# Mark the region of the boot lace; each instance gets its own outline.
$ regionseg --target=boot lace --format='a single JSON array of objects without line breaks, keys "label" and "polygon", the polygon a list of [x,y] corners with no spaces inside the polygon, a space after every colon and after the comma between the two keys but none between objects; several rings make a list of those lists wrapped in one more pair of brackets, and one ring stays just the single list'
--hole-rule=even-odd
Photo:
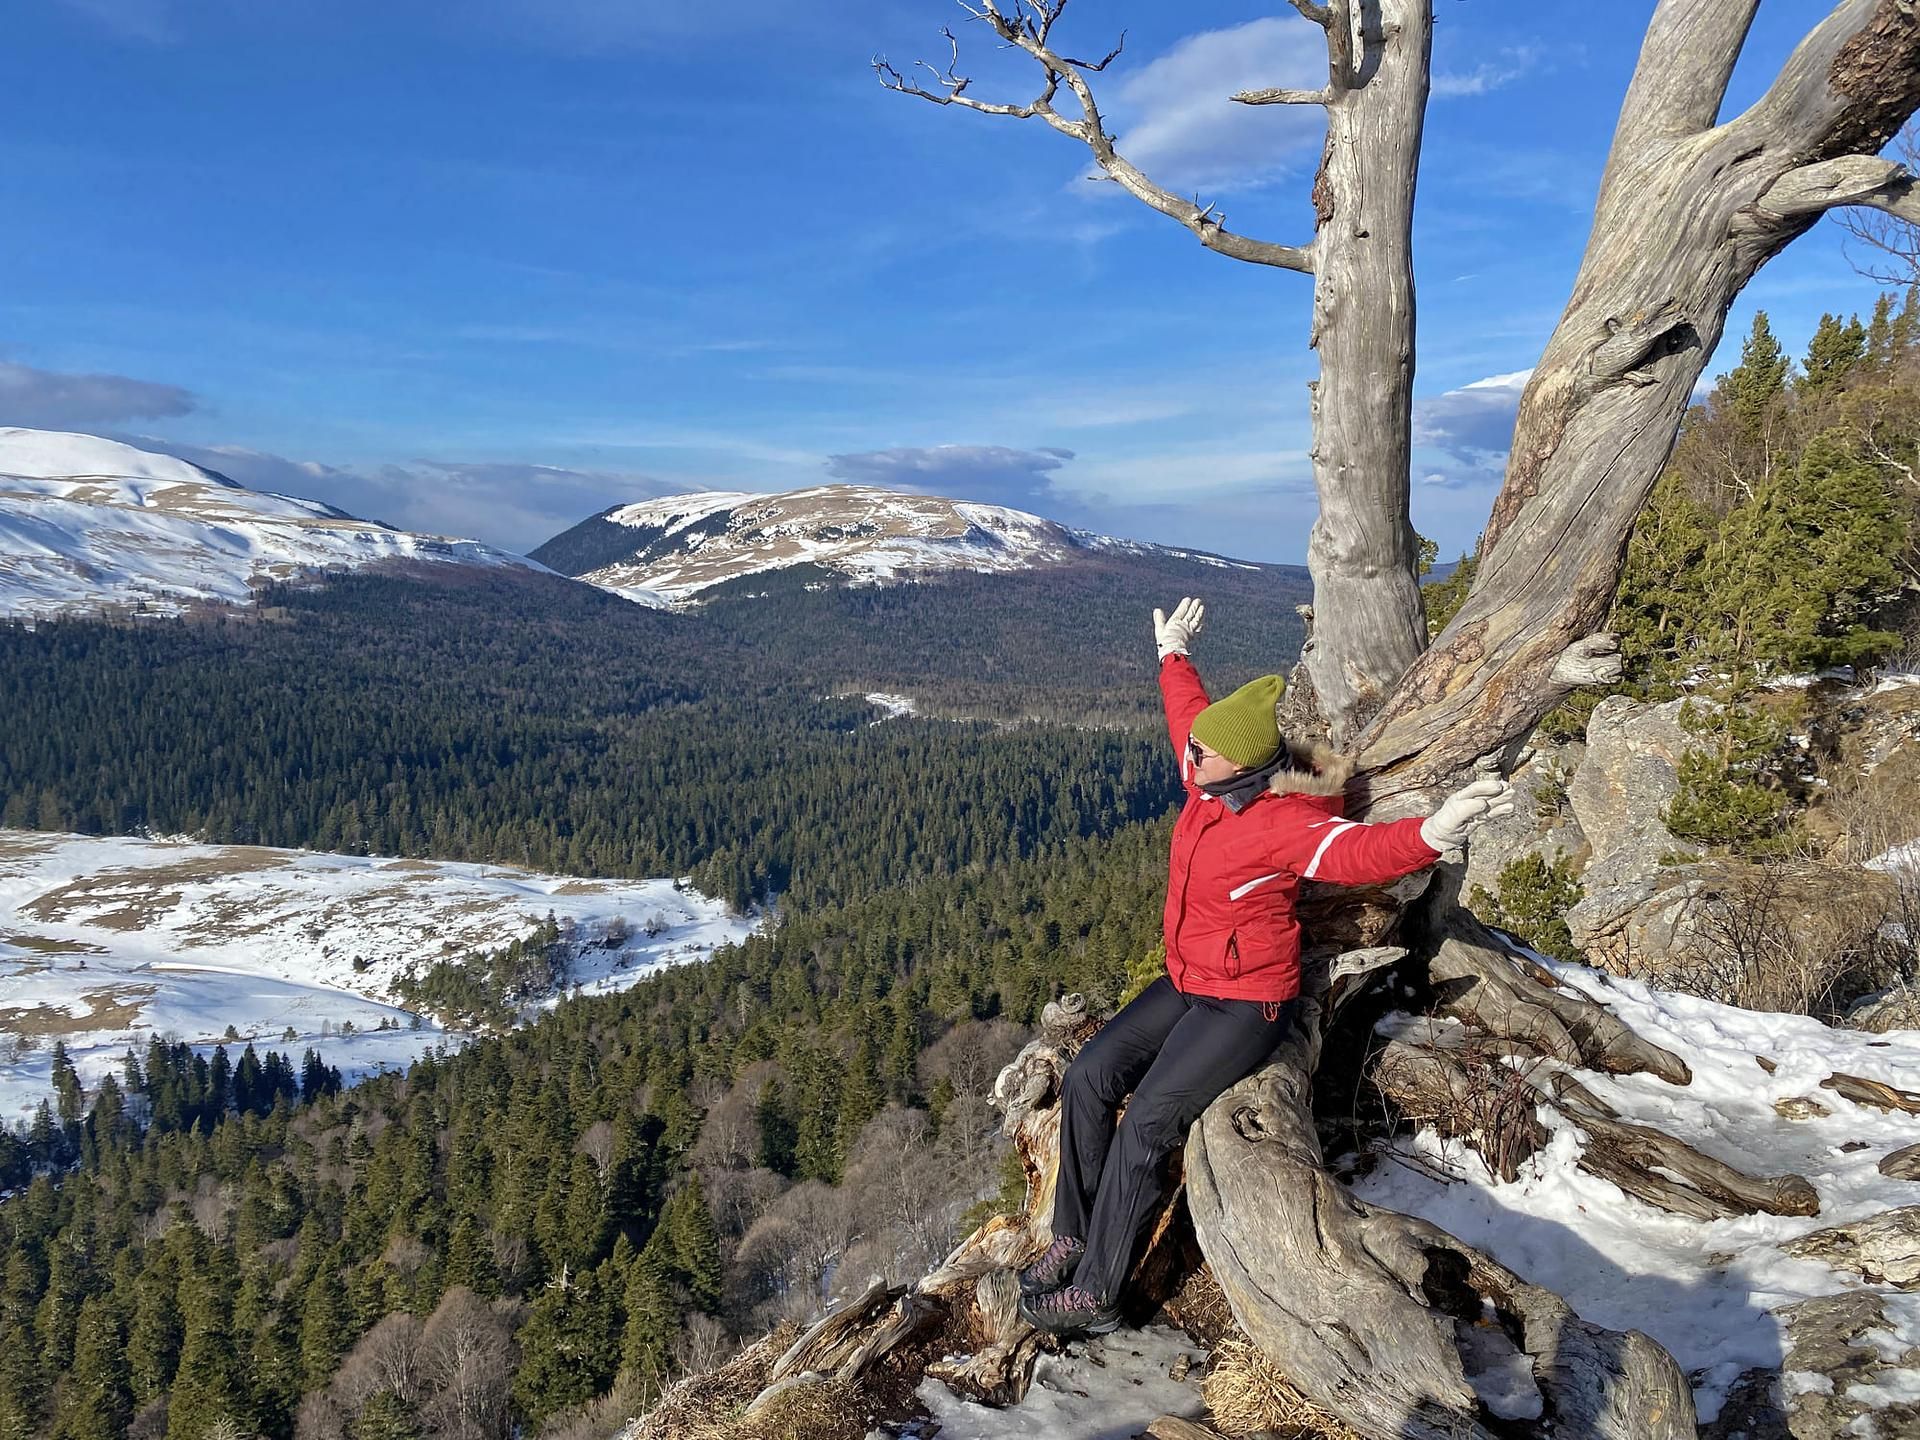
[{"label": "boot lace", "polygon": [[1084,1244],[1076,1238],[1068,1236],[1057,1236],[1029,1269],[1028,1273],[1037,1280],[1047,1281],[1061,1273],[1068,1264],[1084,1252]]}]

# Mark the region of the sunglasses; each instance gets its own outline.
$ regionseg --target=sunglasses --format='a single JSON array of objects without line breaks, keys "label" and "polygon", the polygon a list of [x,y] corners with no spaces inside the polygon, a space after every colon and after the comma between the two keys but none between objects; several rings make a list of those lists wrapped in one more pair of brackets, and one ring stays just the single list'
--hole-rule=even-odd
[{"label": "sunglasses", "polygon": [[1197,740],[1190,737],[1186,747],[1186,752],[1192,764],[1196,767],[1204,763],[1208,756],[1201,748]]}]

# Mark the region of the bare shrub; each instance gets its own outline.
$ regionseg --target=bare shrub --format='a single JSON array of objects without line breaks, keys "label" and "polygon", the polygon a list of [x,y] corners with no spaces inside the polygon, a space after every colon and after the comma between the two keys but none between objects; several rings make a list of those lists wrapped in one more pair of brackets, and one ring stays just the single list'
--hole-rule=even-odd
[{"label": "bare shrub", "polygon": [[760,1135],[756,1113],[758,1088],[740,1084],[715,1101],[707,1110],[692,1155],[693,1163],[704,1169],[751,1169],[758,1159]]},{"label": "bare shrub", "polygon": [[348,1418],[337,1401],[326,1391],[316,1391],[304,1397],[296,1414],[294,1440],[348,1440]]},{"label": "bare shrub", "polygon": [[423,1328],[418,1318],[406,1312],[393,1312],[383,1317],[349,1351],[327,1388],[346,1413],[356,1415],[370,1399],[389,1390],[411,1405],[419,1399],[419,1351]]},{"label": "bare shrub", "polygon": [[612,1158],[614,1149],[614,1129],[609,1121],[599,1120],[590,1125],[577,1141],[575,1150],[591,1159],[604,1179]]},{"label": "bare shrub", "polygon": [[1800,860],[1724,867],[1716,884],[1690,904],[1689,943],[1673,959],[1665,981],[1672,988],[1740,1008],[1834,1019],[1854,997],[1873,988],[1889,962],[1887,924],[1890,886],[1880,877],[1849,867]]},{"label": "bare shrub", "polygon": [[510,1380],[518,1360],[508,1318],[464,1286],[455,1286],[448,1291],[427,1321],[420,1336],[418,1366],[426,1397],[419,1412],[438,1440],[498,1440],[509,1433]]},{"label": "bare shrub", "polygon": [[742,1238],[734,1258],[747,1298],[767,1301],[769,1315],[798,1319],[816,1314],[828,1299],[825,1278],[846,1250],[854,1232],[854,1218],[843,1194],[820,1182],[811,1180],[798,1184],[781,1196]]},{"label": "bare shrub", "polygon": [[228,1222],[237,1204],[235,1189],[231,1184],[220,1183],[212,1176],[201,1176],[189,1207],[196,1226],[211,1239],[221,1239],[226,1235]]},{"label": "bare shrub", "polygon": [[640,1389],[624,1376],[617,1380],[609,1392],[580,1406],[549,1418],[538,1430],[539,1440],[604,1440],[619,1433],[632,1418],[642,1403]]},{"label": "bare shrub", "polygon": [[747,1170],[705,1169],[701,1171],[703,1191],[718,1228],[724,1235],[742,1236],[771,1206],[788,1187],[789,1182],[775,1172],[761,1167]]},{"label": "bare shrub", "polygon": [[690,1312],[686,1317],[683,1330],[674,1342],[672,1370],[680,1375],[703,1373],[719,1366],[737,1347],[725,1326],[713,1317],[697,1312]]},{"label": "bare shrub", "polygon": [[1025,1029],[1002,1018],[986,1022],[967,1020],[956,1025],[920,1055],[919,1072],[923,1086],[930,1092],[940,1079],[946,1079],[956,1095],[986,1096],[1000,1070],[1015,1057],[1028,1037]]},{"label": "bare shrub", "polygon": [[380,1257],[382,1263],[400,1275],[411,1276],[430,1258],[432,1253],[424,1243],[414,1237],[397,1233],[391,1236]]},{"label": "bare shrub", "polygon": [[[1430,1022],[1426,1034],[1407,1035],[1405,1045],[1389,1045],[1380,1055],[1371,1072],[1374,1083],[1407,1121],[1431,1126],[1442,1139],[1463,1141],[1480,1155],[1490,1172],[1509,1183],[1518,1178],[1519,1167],[1547,1143],[1548,1135],[1536,1112],[1540,1103],[1540,1056],[1510,1056],[1503,1042],[1497,1045],[1459,1044],[1452,1038],[1464,1032],[1440,1022]],[[1423,1045],[1445,1063],[1431,1066],[1422,1056]]]}]

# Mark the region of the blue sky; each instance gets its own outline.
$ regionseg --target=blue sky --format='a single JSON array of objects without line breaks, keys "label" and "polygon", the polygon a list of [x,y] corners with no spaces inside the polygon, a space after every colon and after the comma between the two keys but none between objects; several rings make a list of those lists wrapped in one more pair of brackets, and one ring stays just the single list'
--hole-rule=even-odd
[{"label": "blue sky", "polygon": [[[1315,506],[1306,459],[1309,279],[1203,253],[1184,230],[1087,175],[1084,151],[1040,125],[938,108],[879,88],[869,60],[946,59],[940,27],[952,24],[981,98],[1030,99],[1034,79],[948,0],[883,0],[841,9],[746,0],[708,7],[614,0],[19,0],[0,57],[0,422],[142,437],[262,487],[310,495],[376,519],[526,548],[613,502],[696,488],[780,489],[846,478],[1018,505],[1077,525],[1264,560],[1299,562]],[[1592,196],[1651,0],[1436,0],[1435,96],[1429,111],[1416,244],[1420,314],[1415,523],[1451,554],[1472,543],[1491,501],[1516,389],[1490,381],[1532,365],[1564,301],[1586,236]],[[1233,229],[1304,244],[1320,121],[1308,109],[1233,107],[1224,96],[1251,85],[1319,83],[1321,40],[1285,3],[1077,3],[1055,33],[1072,53],[1102,53],[1124,27],[1127,47],[1098,87],[1122,150],[1163,184],[1219,202]],[[1866,310],[1875,298],[1825,224],[1764,270],[1728,323],[1735,342],[1760,306],[1790,349],[1802,348],[1822,310]],[[1729,103],[1750,101],[1824,4],[1766,0]]]}]

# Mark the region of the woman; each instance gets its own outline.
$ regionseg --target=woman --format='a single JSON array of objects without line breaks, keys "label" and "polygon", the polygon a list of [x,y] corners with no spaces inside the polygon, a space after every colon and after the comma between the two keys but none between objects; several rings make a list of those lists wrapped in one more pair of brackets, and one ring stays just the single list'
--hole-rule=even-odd
[{"label": "woman", "polygon": [[[1174,830],[1163,922],[1167,972],[1127,1005],[1077,1055],[1062,1082],[1059,1168],[1050,1245],[1021,1276],[1021,1313],[1032,1325],[1058,1333],[1103,1333],[1119,1324],[1118,1299],[1140,1231],[1160,1198],[1160,1165],[1211,1101],[1264,1062],[1285,1034],[1299,995],[1300,936],[1293,905],[1302,879],[1352,885],[1384,883],[1423,868],[1462,843],[1474,823],[1512,811],[1512,789],[1504,780],[1480,780],[1453,794],[1434,816],[1371,825],[1342,818],[1343,792],[1353,765],[1314,744],[1289,745],[1279,733],[1275,708],[1285,684],[1277,674],[1255,680],[1212,704],[1186,652],[1204,617],[1204,605],[1188,597],[1169,616],[1153,611],[1169,737],[1179,751],[1187,800]],[[1131,1092],[1125,1115],[1116,1128],[1113,1109]]]}]

